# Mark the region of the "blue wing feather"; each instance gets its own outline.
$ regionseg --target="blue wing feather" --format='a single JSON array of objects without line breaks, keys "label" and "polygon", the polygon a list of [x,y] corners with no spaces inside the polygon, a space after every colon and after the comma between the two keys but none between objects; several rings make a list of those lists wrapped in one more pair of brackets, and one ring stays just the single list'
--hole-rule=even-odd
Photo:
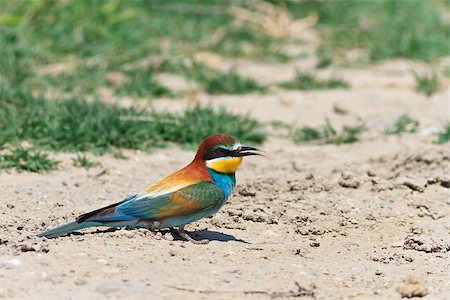
[{"label": "blue wing feather", "polygon": [[121,204],[123,205],[118,206],[116,210],[118,214],[124,215],[131,216],[138,219],[147,219],[160,220],[156,213],[171,203],[171,197],[174,193],[167,194],[152,198],[143,197]]}]

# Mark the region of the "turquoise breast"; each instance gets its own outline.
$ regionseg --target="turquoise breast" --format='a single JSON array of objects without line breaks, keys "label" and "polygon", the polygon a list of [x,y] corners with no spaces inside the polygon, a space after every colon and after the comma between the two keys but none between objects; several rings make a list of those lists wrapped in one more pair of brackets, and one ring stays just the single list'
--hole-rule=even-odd
[{"label": "turquoise breast", "polygon": [[214,171],[214,170],[208,168],[208,171],[211,176],[213,180],[213,183],[223,191],[225,196],[225,200],[230,196],[232,191],[235,186],[236,182],[234,173],[230,174],[219,173]]}]

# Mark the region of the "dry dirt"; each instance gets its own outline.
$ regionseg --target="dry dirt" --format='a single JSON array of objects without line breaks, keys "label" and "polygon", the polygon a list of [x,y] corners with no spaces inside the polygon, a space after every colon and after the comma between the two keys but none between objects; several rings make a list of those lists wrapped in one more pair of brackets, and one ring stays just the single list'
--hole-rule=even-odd
[{"label": "dry dirt", "polygon": [[[207,238],[213,240],[207,245],[196,245],[175,239],[165,231],[157,240],[145,230],[87,230],[80,234],[50,240],[34,237],[37,232],[71,220],[80,214],[119,200],[187,164],[193,156],[192,152],[173,147],[148,153],[125,151],[129,160],[117,160],[107,155],[95,158],[102,164],[88,171],[72,166],[72,154],[55,154],[62,163],[59,170],[44,174],[21,173],[10,171],[0,173],[0,189],[2,193],[0,235],[0,298],[15,299],[180,299],[270,299],[299,297],[321,299],[398,299],[409,296],[431,299],[450,299],[449,255],[450,251],[450,152],[448,146],[432,144],[433,135],[449,116],[449,87],[430,98],[416,93],[408,61],[394,61],[363,69],[332,69],[320,74],[338,73],[353,85],[351,90],[301,92],[273,89],[269,95],[222,96],[213,98],[200,95],[200,102],[228,108],[239,113],[248,113],[262,121],[281,120],[300,126],[322,124],[327,116],[333,124],[348,124],[362,119],[370,129],[359,142],[349,145],[297,145],[273,132],[272,137],[261,147],[268,152],[266,158],[248,157],[237,174],[238,185],[226,206],[216,216],[187,226],[195,238]],[[289,65],[258,65],[237,61],[238,70],[263,82],[285,80],[294,74],[295,68],[302,68],[302,61]],[[419,120],[422,126],[418,133],[399,136],[384,136],[381,131],[405,113]],[[154,103],[156,109],[180,110],[190,101],[161,100]]]}]

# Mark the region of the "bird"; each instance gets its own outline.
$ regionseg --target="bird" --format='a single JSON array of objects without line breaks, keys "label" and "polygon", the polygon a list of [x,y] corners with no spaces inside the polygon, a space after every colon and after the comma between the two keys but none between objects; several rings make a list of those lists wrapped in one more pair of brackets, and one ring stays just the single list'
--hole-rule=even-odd
[{"label": "bird", "polygon": [[242,162],[244,156],[262,155],[263,151],[254,147],[242,145],[235,136],[224,134],[213,134],[200,143],[195,156],[190,164],[176,172],[156,182],[141,192],[132,195],[118,202],[78,216],[74,221],[38,234],[39,237],[53,238],[63,236],[82,229],[101,226],[112,227],[143,228],[150,229],[153,234],[156,230],[169,229],[177,234],[184,240],[197,244],[207,244],[209,239],[195,240],[185,230],[185,225],[206,217],[210,217],[220,210],[230,196],[236,184],[235,173]]}]

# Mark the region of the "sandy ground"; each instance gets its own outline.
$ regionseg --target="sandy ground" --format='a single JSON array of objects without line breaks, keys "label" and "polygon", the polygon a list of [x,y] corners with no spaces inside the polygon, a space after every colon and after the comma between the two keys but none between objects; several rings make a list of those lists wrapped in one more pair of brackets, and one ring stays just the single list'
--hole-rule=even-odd
[{"label": "sandy ground", "polygon": [[[189,225],[194,237],[212,239],[208,245],[195,245],[181,241],[164,231],[158,240],[144,230],[87,230],[80,234],[49,240],[34,237],[36,233],[72,219],[80,214],[117,201],[187,164],[194,153],[174,147],[147,153],[125,150],[128,160],[117,160],[107,155],[96,159],[102,164],[88,171],[72,166],[70,153],[54,155],[62,162],[59,170],[44,174],[19,173],[10,171],[0,173],[0,189],[2,193],[0,233],[0,298],[15,299],[179,299],[262,299],[299,297],[322,299],[398,299],[403,295],[423,296],[427,299],[450,299],[449,255],[450,251],[450,153],[448,146],[432,144],[433,135],[444,121],[449,119],[449,90],[446,86],[438,95],[428,98],[415,92],[413,78],[406,61],[394,61],[364,69],[334,69],[324,71],[320,75],[339,74],[352,84],[353,89],[328,91],[285,91],[274,88],[269,95],[222,96],[214,97],[200,95],[200,102],[228,108],[239,113],[248,113],[262,121],[280,120],[297,125],[321,125],[327,117],[336,125],[354,123],[363,120],[369,129],[360,142],[349,145],[297,145],[275,133],[262,147],[267,151],[267,158],[249,157],[237,174],[238,185],[227,205],[214,217]],[[238,71],[265,82],[271,76],[273,82],[290,78],[301,64],[256,66],[245,62],[238,62]],[[385,136],[381,132],[404,112],[422,122],[418,133],[399,136]],[[161,100],[153,104],[156,109],[179,110],[191,104],[181,100]]]}]

